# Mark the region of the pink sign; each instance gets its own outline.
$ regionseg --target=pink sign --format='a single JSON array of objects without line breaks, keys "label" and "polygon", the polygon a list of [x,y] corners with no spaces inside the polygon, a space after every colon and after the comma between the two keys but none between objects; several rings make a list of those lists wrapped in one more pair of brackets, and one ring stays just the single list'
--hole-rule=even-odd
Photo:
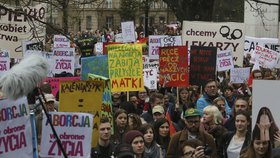
[{"label": "pink sign", "polygon": [[52,93],[55,97],[56,95],[59,90],[59,85],[60,81],[79,81],[80,79],[80,77],[64,77],[60,78],[48,78],[44,81],[47,82],[51,85],[52,89]]}]

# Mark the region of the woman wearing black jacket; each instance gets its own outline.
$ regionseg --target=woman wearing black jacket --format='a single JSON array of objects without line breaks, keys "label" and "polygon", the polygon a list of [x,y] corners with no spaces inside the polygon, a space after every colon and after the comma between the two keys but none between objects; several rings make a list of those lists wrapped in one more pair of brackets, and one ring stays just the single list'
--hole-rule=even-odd
[{"label": "woman wearing black jacket", "polygon": [[243,153],[245,151],[246,147],[250,145],[251,135],[249,128],[250,128],[250,119],[251,121],[250,114],[246,111],[239,111],[236,113],[235,120],[236,132],[228,132],[224,134],[221,140],[220,147],[218,147],[218,153],[220,158],[230,158],[234,157],[235,158],[239,158],[242,152]]}]

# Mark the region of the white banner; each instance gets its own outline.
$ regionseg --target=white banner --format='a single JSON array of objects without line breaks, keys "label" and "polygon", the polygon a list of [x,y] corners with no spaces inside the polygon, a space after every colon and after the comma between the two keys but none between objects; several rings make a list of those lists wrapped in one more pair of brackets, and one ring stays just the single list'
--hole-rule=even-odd
[{"label": "white banner", "polygon": [[6,100],[1,100],[0,103],[0,112],[1,110],[0,119],[0,157],[7,158],[13,158],[17,157],[24,158],[29,158],[33,157],[32,136],[31,124],[28,106],[26,98],[21,98],[16,101]]},{"label": "white banner", "polygon": [[103,55],[103,42],[97,42],[95,45],[95,54],[98,55]]},{"label": "white banner", "polygon": [[219,51],[217,54],[217,70],[218,72],[223,71],[225,71],[233,68],[234,66],[233,62],[232,51],[230,50],[226,50],[222,51]]},{"label": "white banner", "polygon": [[8,51],[6,50],[4,50],[0,49],[0,77],[10,69],[10,56]]},{"label": "white banner", "polygon": [[[279,91],[280,87],[280,81],[278,80],[253,80],[253,86],[252,84],[253,89],[252,102],[253,103],[252,108],[252,129],[255,127],[257,118],[262,107],[266,107],[269,109],[270,113],[268,111],[264,112],[266,113],[260,112],[269,117],[268,124],[265,125],[267,126],[272,124],[269,123],[275,123],[278,127],[279,129],[280,125],[279,105],[280,104],[276,104],[279,102],[280,95]],[[274,138],[270,138],[271,140]],[[273,121],[272,119],[273,116]]]},{"label": "white banner", "polygon": [[32,17],[35,17],[41,21],[45,21],[46,14],[45,5],[43,4],[39,4],[35,6],[29,6],[25,8],[23,8],[23,13],[24,11],[27,15],[19,13],[15,14],[11,11],[13,11],[19,12],[16,8],[4,5],[7,6],[8,10],[1,8],[0,17],[1,17],[0,32],[1,36],[0,41],[0,48],[2,48],[10,51],[10,57],[13,58],[22,58],[23,55],[22,52],[21,44],[22,40],[26,40],[33,41],[33,40],[40,41],[44,41],[45,35],[45,25],[33,19]]},{"label": "white banner", "polygon": [[181,46],[182,44],[182,37],[180,36],[165,36],[161,38],[161,47],[176,46]]},{"label": "white banner", "polygon": [[149,58],[152,59],[157,59],[158,61],[159,57],[159,48],[161,45],[161,38],[165,36],[161,35],[150,35],[149,38]]},{"label": "white banner", "polygon": [[121,23],[122,33],[123,41],[124,43],[129,42],[135,42],[136,40],[135,32],[134,23],[133,21],[129,21],[127,22],[123,22]]},{"label": "white banner", "polygon": [[158,74],[157,69],[153,68],[154,69],[143,69],[144,77],[143,75],[144,81],[144,85],[150,89],[157,89],[157,80]]},{"label": "white banner", "polygon": [[251,54],[255,51],[256,47],[257,46],[261,46],[269,48],[267,44],[269,43],[270,44],[276,44],[278,43],[278,39],[274,38],[259,38],[247,36],[245,36],[244,51],[245,56],[247,54]]},{"label": "white banner", "polygon": [[235,65],[243,66],[243,62],[244,40],[244,23],[222,22],[221,23],[205,22],[184,21],[183,24],[182,33],[183,45],[187,45],[189,49],[190,45],[198,46],[202,46],[217,47],[218,51],[225,50],[232,50],[233,54],[234,65]]},{"label": "white banner", "polygon": [[257,45],[255,50],[252,55],[250,62],[255,64],[257,62],[259,66],[261,66],[265,68],[274,68],[277,64],[278,58],[279,60],[279,56],[278,52],[271,50],[261,46]]},{"label": "white banner", "polygon": [[53,39],[54,45],[53,44],[54,48],[69,48],[70,46],[70,40],[66,37],[62,35],[54,35]]},{"label": "white banner", "polygon": [[43,52],[43,43],[41,42],[37,42],[27,41],[23,40],[22,43],[23,58],[25,58],[30,55],[33,54],[39,54]]},{"label": "white banner", "polygon": [[143,68],[147,68],[149,63],[150,63],[149,58],[149,56],[147,55],[142,55],[142,58]]},{"label": "white banner", "polygon": [[247,68],[234,68],[230,70],[230,81],[233,83],[244,83],[244,81],[248,81],[250,74],[250,67],[245,67]]},{"label": "white banner", "polygon": [[74,58],[75,49],[73,48],[57,48],[53,50],[52,59],[52,70],[51,68],[52,74],[58,74],[64,71],[70,73],[72,73],[74,76],[74,70],[75,56]]},{"label": "white banner", "polygon": [[[80,158],[90,158],[93,123],[93,115],[85,113],[81,113],[59,112],[51,112],[50,115],[53,124],[56,130],[57,134],[61,141],[63,147],[64,147],[65,151],[69,158],[71,157],[75,158],[79,157]],[[64,157],[61,151],[58,146],[54,135],[49,124],[45,115],[44,114],[42,125],[42,137],[41,144],[40,149],[41,147],[40,157],[53,157],[60,158]]]}]

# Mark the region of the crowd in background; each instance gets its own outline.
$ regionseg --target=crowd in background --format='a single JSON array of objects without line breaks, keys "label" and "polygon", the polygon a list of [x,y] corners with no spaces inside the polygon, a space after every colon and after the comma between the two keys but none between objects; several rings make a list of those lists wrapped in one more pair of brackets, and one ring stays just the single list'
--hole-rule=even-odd
[{"label": "crowd in background", "polygon": [[[150,90],[147,88],[143,91],[125,93],[123,92],[116,92],[112,93],[112,103],[114,126],[112,127],[108,118],[102,117],[100,122],[98,143],[96,147],[92,148],[91,158],[109,158],[112,156],[119,158],[128,158],[132,157],[141,158],[228,158],[259,158],[280,157],[280,134],[277,126],[269,109],[265,108],[260,110],[256,124],[251,120],[252,110],[252,84],[247,81],[241,84],[235,84],[230,82],[229,71],[218,72],[217,78],[208,80],[205,85],[201,87],[193,85],[186,87],[166,87],[159,85],[157,90]],[[77,34],[69,33],[72,40],[72,46],[76,48],[78,39],[91,37],[98,42],[114,42],[115,36],[120,30],[106,29],[102,30],[78,32]],[[279,69],[270,69],[260,68],[252,71],[252,78],[255,80],[279,80]],[[42,88],[46,94],[48,111],[58,111],[59,98],[51,95],[51,87],[47,84]],[[40,141],[40,120],[42,120],[42,111],[37,109],[36,119],[38,135]],[[173,35],[179,35],[180,30],[172,29],[167,29],[164,34]],[[252,66],[249,62],[250,56],[244,57],[244,67]],[[142,29],[137,28],[137,38],[144,38]],[[51,43],[51,35],[47,41]],[[80,76],[77,72],[76,76]]]}]

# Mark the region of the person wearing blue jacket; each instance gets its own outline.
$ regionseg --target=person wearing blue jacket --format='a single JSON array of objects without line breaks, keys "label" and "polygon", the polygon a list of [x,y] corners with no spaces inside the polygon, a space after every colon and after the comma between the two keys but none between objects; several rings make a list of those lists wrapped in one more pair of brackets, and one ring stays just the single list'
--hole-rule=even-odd
[{"label": "person wearing blue jacket", "polygon": [[[204,92],[202,96],[197,100],[196,104],[196,108],[200,111],[201,115],[203,114],[203,109],[208,105],[213,104],[213,100],[218,97],[222,97],[218,92],[218,86],[217,81],[213,79],[209,79],[206,83],[204,87]],[[227,114],[231,114],[231,109],[228,104],[227,101],[225,104],[226,108],[226,112]]]}]

